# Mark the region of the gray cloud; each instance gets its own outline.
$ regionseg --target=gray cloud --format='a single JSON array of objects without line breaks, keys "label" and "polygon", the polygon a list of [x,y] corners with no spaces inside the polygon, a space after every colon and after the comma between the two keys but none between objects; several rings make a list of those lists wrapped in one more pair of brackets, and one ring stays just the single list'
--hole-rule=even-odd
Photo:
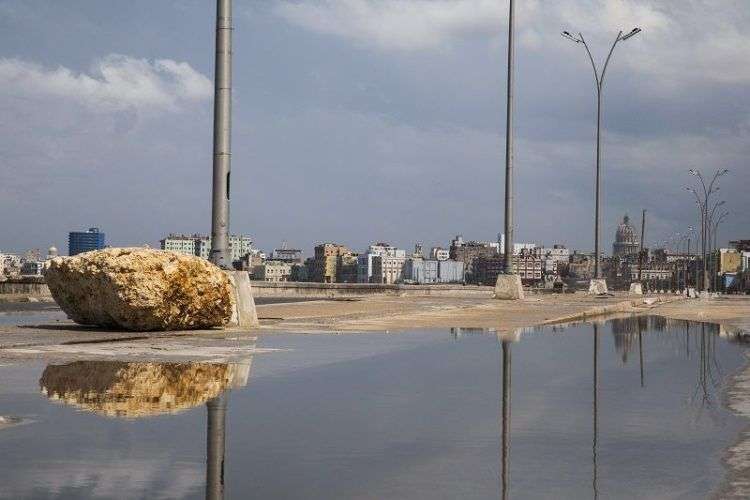
[{"label": "gray cloud", "polygon": [[[470,238],[493,238],[502,226],[505,47],[505,4],[475,0],[238,2],[235,26],[235,95],[232,229],[252,234],[262,248],[270,249],[284,239],[308,249],[315,241],[338,240],[359,249],[372,240],[385,239],[406,246],[417,240],[444,244],[458,231]],[[0,3],[0,57],[31,66],[28,89],[12,84],[0,97],[0,215],[2,251],[64,243],[67,230],[100,224],[114,244],[154,243],[168,231],[207,231],[210,217],[211,133],[210,73],[212,69],[213,7],[204,2],[152,2],[141,0],[106,6],[93,0],[76,0],[66,4],[9,0]],[[519,238],[547,243],[560,242],[584,249],[591,248],[595,102],[590,68],[583,50],[558,36],[561,29],[583,30],[600,58],[618,29],[641,25],[645,32],[617,49],[605,89],[605,238],[610,239],[619,216],[649,208],[653,240],[695,222],[695,210],[683,187],[692,181],[688,168],[731,168],[721,190],[732,213],[722,237],[740,237],[749,227],[750,202],[743,187],[750,184],[748,168],[750,104],[745,97],[750,88],[744,54],[749,35],[750,6],[743,1],[540,0],[519,2],[517,145]],[[109,53],[130,54],[112,78],[97,69]],[[38,79],[59,77],[71,88],[94,88],[80,95],[39,84]],[[29,43],[23,32],[32,26],[47,35]],[[163,60],[184,61],[184,66],[162,65]],[[60,29],[61,17],[76,30]]]},{"label": "gray cloud", "polygon": [[188,64],[167,59],[158,59],[152,62],[121,55],[110,54],[93,64],[91,74],[77,73],[61,66],[53,69],[18,59],[0,59],[0,85],[12,95],[18,95],[30,98],[41,97],[76,100],[94,110],[105,111],[118,111],[131,108],[147,111],[176,109],[181,101],[201,100],[211,97],[213,87],[211,81]]}]

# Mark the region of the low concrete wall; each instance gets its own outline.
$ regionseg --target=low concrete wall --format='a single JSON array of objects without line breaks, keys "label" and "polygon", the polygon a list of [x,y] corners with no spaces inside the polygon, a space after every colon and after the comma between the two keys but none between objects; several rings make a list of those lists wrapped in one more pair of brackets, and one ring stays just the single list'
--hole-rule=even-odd
[{"label": "low concrete wall", "polygon": [[289,282],[279,283],[272,283],[260,281],[251,281],[253,297],[292,298],[335,298],[358,297],[375,295],[396,296],[464,297],[480,297],[487,298],[493,296],[494,288],[489,286],[479,286],[454,284],[450,285],[401,285],[334,283]]},{"label": "low concrete wall", "polygon": [[50,296],[50,292],[48,287],[42,278],[18,278],[5,281],[0,281],[0,295],[12,294],[19,295],[27,295]]}]

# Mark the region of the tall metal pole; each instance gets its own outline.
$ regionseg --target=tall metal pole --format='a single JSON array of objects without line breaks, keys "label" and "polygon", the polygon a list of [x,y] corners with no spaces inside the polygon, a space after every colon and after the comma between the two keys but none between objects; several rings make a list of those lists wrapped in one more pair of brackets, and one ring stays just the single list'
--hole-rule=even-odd
[{"label": "tall metal pole", "polygon": [[644,250],[645,230],[646,214],[646,210],[643,208],[642,215],[641,236],[639,254],[639,264],[638,281],[640,282],[642,279],[642,271],[644,255],[643,254]]},{"label": "tall metal pole", "polygon": [[225,434],[225,429],[227,405],[227,394],[225,393],[207,402],[207,461],[206,484],[206,500],[222,500],[224,497],[224,488]]},{"label": "tall metal pole", "polygon": [[514,65],[515,46],[514,41],[515,1],[509,0],[508,43],[507,74],[506,132],[506,154],[505,161],[506,165],[505,178],[505,220],[504,229],[505,233],[504,256],[504,273],[513,275],[513,250],[514,232],[513,209],[514,200],[513,187],[513,115]]},{"label": "tall metal pole", "polygon": [[596,144],[596,163],[595,186],[595,267],[594,274],[597,279],[601,279],[600,254],[600,242],[601,202],[601,130],[602,98],[602,79],[597,85],[597,121]]},{"label": "tall metal pole", "polygon": [[231,124],[232,88],[232,0],[217,0],[215,70],[213,174],[212,197],[212,216],[210,261],[220,267],[227,269],[232,265],[229,249],[229,215],[231,156]]},{"label": "tall metal pole", "polygon": [[602,95],[604,82],[608,66],[615,48],[620,41],[626,40],[636,35],[641,32],[641,28],[635,28],[624,36],[622,31],[619,31],[616,38],[611,47],[600,74],[590,50],[582,34],[580,32],[577,38],[565,30],[562,34],[564,37],[576,43],[582,43],[589,57],[594,72],[597,96],[596,153],[595,196],[595,227],[594,244],[595,260],[594,277],[598,279],[602,278],[600,260],[601,255],[600,248],[601,198],[601,130],[602,108]]}]

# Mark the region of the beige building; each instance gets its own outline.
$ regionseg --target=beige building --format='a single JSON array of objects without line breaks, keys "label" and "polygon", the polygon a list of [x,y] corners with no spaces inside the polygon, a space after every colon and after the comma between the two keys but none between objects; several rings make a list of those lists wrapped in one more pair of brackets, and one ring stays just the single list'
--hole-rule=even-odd
[{"label": "beige building", "polygon": [[333,243],[323,243],[315,247],[315,253],[313,261],[312,270],[311,281],[326,283],[335,283],[339,277],[338,268],[342,258],[347,255],[354,255],[352,251],[345,246]]},{"label": "beige building", "polygon": [[259,265],[254,266],[253,271],[254,279],[259,281],[272,282],[288,282],[292,273],[293,264],[287,262],[271,260]]},{"label": "beige building", "polygon": [[372,279],[374,283],[389,284],[400,283],[403,279],[406,257],[382,255],[380,256],[374,256],[372,260]]}]

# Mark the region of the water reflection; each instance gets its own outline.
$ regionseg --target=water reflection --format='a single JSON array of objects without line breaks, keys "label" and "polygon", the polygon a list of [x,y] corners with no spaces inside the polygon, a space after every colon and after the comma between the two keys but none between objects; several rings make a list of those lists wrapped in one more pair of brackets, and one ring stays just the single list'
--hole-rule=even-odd
[{"label": "water reflection", "polygon": [[224,498],[224,482],[226,431],[226,417],[228,405],[229,390],[246,386],[250,374],[251,358],[237,363],[175,363],[80,361],[62,365],[47,365],[39,382],[42,391],[49,399],[62,402],[82,410],[109,417],[130,419],[177,413],[205,404],[207,409],[206,494],[206,499],[219,500]]},{"label": "water reflection", "polygon": [[510,482],[509,465],[510,467],[510,430],[511,366],[511,341],[501,341],[502,347],[502,399],[501,450],[501,496],[503,500],[508,499],[508,494]]},{"label": "water reflection", "polygon": [[[675,497],[706,498],[720,479],[720,459],[742,425],[721,404],[718,396],[745,359],[733,343],[734,333],[706,324],[627,317],[614,321],[569,325],[565,331],[525,329],[514,332],[454,328],[451,338],[439,332],[415,332],[398,336],[264,336],[264,347],[286,349],[253,367],[253,390],[228,392],[247,383],[251,366],[201,363],[119,363],[83,362],[47,366],[38,384],[50,399],[81,411],[56,409],[38,395],[36,381],[43,366],[33,368],[31,403],[50,410],[48,419],[7,433],[4,455],[15,457],[8,467],[0,467],[0,482],[13,498],[32,497],[31,489],[61,498],[81,498],[98,487],[96,496],[221,498],[250,491],[260,498],[530,498],[643,497],[667,491]],[[174,418],[155,418],[135,426],[121,422],[183,412],[206,405],[206,410]],[[316,354],[314,347],[327,355],[300,370],[299,360]],[[6,404],[9,412],[44,415],[44,410],[20,410]],[[129,471],[140,468],[153,474],[143,479]],[[205,424],[207,441],[194,442]],[[164,488],[165,483],[180,484],[181,490]],[[235,417],[227,430],[229,409]]]}]

